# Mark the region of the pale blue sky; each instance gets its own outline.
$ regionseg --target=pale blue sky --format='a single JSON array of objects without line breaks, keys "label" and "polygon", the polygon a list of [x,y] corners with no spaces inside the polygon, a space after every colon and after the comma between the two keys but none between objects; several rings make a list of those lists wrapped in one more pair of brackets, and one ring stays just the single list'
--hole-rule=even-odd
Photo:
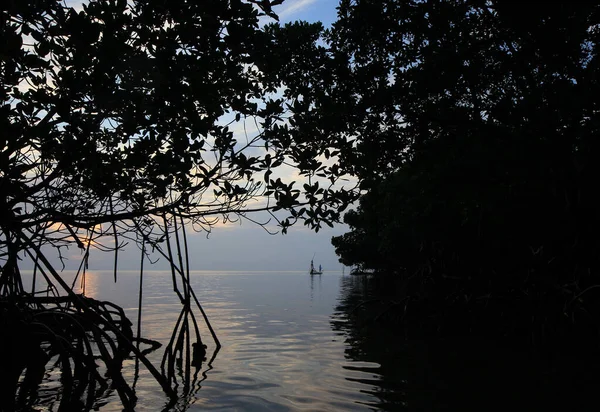
[{"label": "pale blue sky", "polygon": [[335,21],[336,15],[336,8],[338,4],[338,0],[286,0],[282,5],[275,7],[275,11],[279,16],[281,22],[293,21],[298,20],[303,20],[311,22],[317,21],[321,21],[326,27]]},{"label": "pale blue sky", "polygon": [[[331,229],[327,227],[318,233],[314,233],[300,224],[290,229],[287,235],[270,235],[261,228],[245,221],[241,226],[215,228],[208,240],[205,234],[193,234],[189,239],[192,267],[198,270],[307,270],[311,259],[315,253],[315,264],[322,264],[325,270],[340,271],[342,267],[339,263],[330,242],[331,237],[346,232],[346,228],[341,226]],[[274,9],[280,16],[280,22],[303,20],[312,22],[321,20],[326,27],[335,20],[338,0],[289,0]],[[134,248],[130,248],[121,253],[120,269],[137,269],[139,264],[139,252]],[[95,251],[90,258],[90,270],[112,269],[112,256]],[[73,269],[77,267],[80,254],[74,247],[66,256],[71,257],[67,267]],[[67,4],[75,6],[82,1],[67,0]],[[162,265],[158,264],[156,268],[160,269]]]}]

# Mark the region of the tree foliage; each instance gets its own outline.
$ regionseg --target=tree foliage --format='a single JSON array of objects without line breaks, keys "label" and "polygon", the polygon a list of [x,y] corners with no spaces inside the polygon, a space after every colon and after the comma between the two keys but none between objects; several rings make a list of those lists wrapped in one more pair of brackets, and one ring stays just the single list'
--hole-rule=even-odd
[{"label": "tree foliage", "polygon": [[511,6],[495,1],[356,1],[341,1],[338,20],[328,35],[332,54],[347,63],[345,71],[352,87],[340,86],[333,91],[356,109],[350,129],[342,132],[355,134],[354,152],[345,167],[361,177],[366,192],[357,209],[344,217],[353,230],[332,240],[343,262],[401,274],[407,279],[409,294],[435,305],[487,307],[513,305],[515,315],[544,328],[558,319],[577,321],[593,312],[599,262],[598,224],[600,216],[595,194],[598,174],[598,60],[600,9],[595,5],[556,4],[545,6]]},{"label": "tree foliage", "polygon": [[[315,158],[324,150],[302,141],[292,143],[287,124],[285,103],[295,98],[291,93],[280,99],[276,91],[285,86],[280,61],[282,57],[301,62],[306,54],[314,53],[318,26],[289,26],[287,37],[259,28],[259,9],[251,3],[216,1],[193,5],[182,2],[90,2],[80,11],[64,7],[59,1],[11,2],[4,6],[2,84],[3,99],[2,190],[6,195],[2,211],[4,226],[36,233],[49,223],[88,229],[103,223],[173,213],[210,226],[205,216],[244,211],[249,198],[269,192],[274,201],[267,208],[290,208],[300,203],[300,190],[271,175],[285,161],[308,175],[317,171]],[[252,119],[258,130],[245,136],[232,130],[244,119]],[[311,223],[336,217],[321,211],[309,219]],[[292,37],[302,39],[303,49],[288,41]],[[3,247],[12,235],[5,229]],[[277,55],[278,49],[289,49],[286,56]]]},{"label": "tree foliage", "polygon": [[[108,330],[86,329],[80,336],[98,340],[102,333],[109,333],[118,342],[124,341],[109,314],[76,295],[61,278],[47,254],[54,251],[61,259],[64,248],[76,246],[82,249],[83,273],[91,249],[118,252],[128,241],[139,244],[143,262],[148,251],[157,249],[172,263],[174,287],[184,306],[168,362],[172,374],[176,356],[183,357],[182,336],[191,334],[190,302],[194,296],[189,283],[189,263],[185,252],[185,227],[209,231],[217,222],[250,217],[253,211],[269,212],[284,231],[299,219],[316,230],[339,219],[339,209],[354,198],[354,190],[337,184],[343,174],[334,166],[335,145],[296,132],[293,125],[302,121],[303,96],[312,86],[296,75],[316,65],[326,54],[318,43],[321,24],[264,25],[260,20],[275,17],[269,1],[213,0],[198,2],[179,0],[159,1],[91,0],[78,9],[66,6],[62,0],[22,0],[2,2],[0,29],[0,128],[0,298],[1,304],[11,308],[17,298],[26,303],[19,308],[29,320],[40,310],[58,311],[71,304]],[[51,310],[43,300],[28,301],[19,268],[22,255],[31,259],[54,293],[56,287],[70,296],[69,304],[57,297]],[[72,361],[84,368],[90,364],[78,363],[70,348],[60,347],[63,362]],[[106,366],[114,371],[121,358],[114,359],[106,352]],[[73,340],[59,327],[49,335]],[[22,369],[17,370],[9,379],[18,379]],[[165,388],[172,383],[159,379]],[[129,391],[121,398],[130,399]]]}]

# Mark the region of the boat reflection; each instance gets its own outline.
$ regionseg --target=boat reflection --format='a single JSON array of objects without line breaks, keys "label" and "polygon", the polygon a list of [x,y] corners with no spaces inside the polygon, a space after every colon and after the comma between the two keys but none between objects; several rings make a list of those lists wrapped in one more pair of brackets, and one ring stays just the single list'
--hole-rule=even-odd
[{"label": "boat reflection", "polygon": [[317,293],[320,293],[321,289],[322,280],[321,276],[310,276],[310,302],[312,303],[314,299],[315,289],[315,283],[317,286]]}]

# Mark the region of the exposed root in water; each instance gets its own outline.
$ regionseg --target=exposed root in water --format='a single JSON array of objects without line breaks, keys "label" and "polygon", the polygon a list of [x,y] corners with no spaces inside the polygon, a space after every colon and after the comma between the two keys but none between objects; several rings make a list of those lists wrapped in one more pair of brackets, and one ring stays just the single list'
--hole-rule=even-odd
[{"label": "exposed root in water", "polygon": [[[0,269],[0,327],[2,331],[0,342],[0,411],[28,410],[41,406],[53,411],[92,410],[108,402],[117,394],[125,410],[135,410],[137,400],[135,386],[139,377],[139,364],[143,364],[170,399],[167,409],[179,402],[186,402],[197,392],[221,346],[211,325],[191,285],[185,228],[175,220],[168,222],[165,217],[166,251],[142,232],[142,251],[138,307],[137,334],[133,333],[132,324],[120,307],[111,302],[101,301],[74,292],[75,282],[79,279],[84,292],[89,244],[85,251],[83,261],[72,285],[68,285],[36,244],[24,235],[20,240],[25,246],[24,250],[36,265],[31,293],[24,290],[16,259],[8,260]],[[161,347],[161,343],[141,336],[141,323],[144,264],[147,243],[170,262],[174,291],[179,298],[182,308],[163,356],[159,371],[146,356]],[[201,314],[215,342],[212,356],[203,372],[202,363],[206,360],[207,346],[202,342],[197,312]],[[135,372],[133,382],[126,380],[123,373],[124,362],[128,359],[135,359]],[[48,286],[44,291],[36,290],[36,278],[43,278]],[[174,228],[174,245],[169,238],[169,228]]]},{"label": "exposed root in water", "polygon": [[[3,410],[25,409],[38,404],[57,404],[59,410],[72,410],[91,409],[115,390],[126,409],[134,409],[136,396],[121,374],[123,363],[135,351],[140,358],[145,358],[145,354],[137,350],[130,323],[121,308],[109,302],[102,302],[81,295],[56,297],[25,294],[17,297],[0,298],[0,307],[3,338],[0,342],[3,370],[0,388],[0,398]],[[154,350],[161,345],[145,338],[139,342],[150,346],[145,352]],[[59,386],[55,392],[48,389]]]},{"label": "exposed root in water", "polygon": [[[180,300],[182,308],[174,328],[169,342],[165,349],[161,365],[161,372],[168,377],[170,383],[175,387],[179,386],[178,376],[182,384],[182,395],[187,396],[194,391],[194,387],[198,385],[197,376],[202,367],[202,363],[206,360],[207,347],[202,340],[197,319],[192,308],[192,299],[196,307],[200,311],[216,345],[214,352],[208,366],[210,368],[213,360],[220,349],[221,345],[190,283],[189,254],[188,256],[187,238],[184,224],[181,219],[179,228],[175,218],[174,221],[176,245],[174,252],[168,237],[166,242],[167,252],[157,249],[170,263],[173,284],[173,288]],[[178,238],[180,229],[182,234],[182,239]],[[165,233],[167,230],[167,223],[165,218]],[[192,378],[192,368],[196,369]]]}]

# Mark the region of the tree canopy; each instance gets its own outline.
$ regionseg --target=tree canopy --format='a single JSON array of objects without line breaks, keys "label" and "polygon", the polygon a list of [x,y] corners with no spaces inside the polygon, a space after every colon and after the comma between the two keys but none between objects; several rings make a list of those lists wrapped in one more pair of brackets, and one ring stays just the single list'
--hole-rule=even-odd
[{"label": "tree canopy", "polygon": [[[146,230],[167,215],[190,220],[199,229],[210,229],[214,217],[231,214],[246,215],[251,209],[268,210],[288,209],[314,227],[337,220],[336,208],[351,197],[346,190],[319,187],[317,181],[309,181],[303,190],[276,171],[286,166],[296,168],[298,175],[330,177],[334,184],[340,175],[319,160],[330,145],[315,145],[308,139],[296,139],[288,128],[293,121],[292,105],[298,105],[302,97],[287,81],[293,81],[293,69],[320,54],[316,41],[321,25],[295,24],[283,28],[259,26],[260,15],[272,14],[268,2],[214,1],[192,4],[182,1],[157,2],[91,1],[79,11],[64,6],[60,0],[9,2],[3,6],[2,44],[2,126],[0,186],[2,190],[2,258],[7,262],[15,257],[8,249],[23,250],[28,238],[59,246],[108,233]],[[266,199],[255,208],[248,202],[259,197]],[[284,230],[291,221],[280,220]]]},{"label": "tree canopy", "polygon": [[[193,297],[181,248],[187,227],[209,231],[218,219],[251,218],[253,210],[271,213],[284,231],[299,219],[317,231],[322,224],[332,224],[356,197],[356,188],[343,182],[346,176],[356,177],[363,195],[358,206],[344,217],[352,231],[332,240],[343,262],[397,275],[404,303],[417,301],[428,315],[460,306],[460,314],[491,311],[500,318],[511,312],[544,330],[556,318],[575,323],[594,312],[594,295],[597,291],[599,209],[595,195],[598,172],[598,137],[600,6],[556,3],[514,7],[499,1],[341,0],[337,20],[327,31],[318,23],[269,24],[276,1],[251,0],[165,1],[91,0],[78,11],[57,0],[22,0],[2,3],[0,59],[0,192],[0,306],[24,294],[19,268],[21,255],[29,255],[47,278],[69,291],[45,254],[75,245],[85,250],[84,263],[91,247],[116,251],[128,240],[139,243],[143,257],[149,247],[158,248],[173,265],[174,288],[185,305],[172,342],[191,331],[187,321]],[[132,331],[108,321],[110,309],[91,301],[75,300],[120,339]],[[169,345],[164,363],[172,370],[179,348]],[[166,389],[172,384],[155,374]]]},{"label": "tree canopy", "polygon": [[[334,144],[303,134],[293,126],[301,122],[311,84],[298,74],[311,70],[327,57],[319,42],[322,25],[297,22],[283,26],[274,23],[271,7],[281,1],[226,0],[188,1],[91,0],[76,9],[59,0],[4,1],[0,7],[0,129],[0,319],[5,335],[0,351],[10,355],[11,372],[2,377],[0,397],[14,407],[16,388],[23,370],[27,369],[25,382],[38,382],[50,356],[59,356],[65,388],[60,407],[78,409],[85,391],[89,409],[95,401],[96,383],[106,386],[106,380],[96,371],[96,359],[103,359],[106,375],[113,380],[125,407],[133,408],[135,396],[120,374],[120,364],[131,350],[142,360],[169,395],[177,385],[174,365],[185,357],[185,389],[190,383],[190,357],[198,366],[204,352],[192,303],[202,310],[189,282],[186,230],[209,231],[219,221],[244,218],[254,222],[252,211],[270,213],[284,231],[298,220],[315,229],[338,220],[339,212],[356,197],[353,186],[343,187],[343,174],[334,163],[339,151]],[[149,251],[156,248],[171,264],[174,290],[182,301],[182,312],[158,373],[135,344],[129,321],[119,308],[74,293],[57,271],[51,253],[61,259],[64,248],[76,246],[83,249],[81,271],[84,275],[91,248],[115,252],[115,281],[117,272],[117,252],[129,241],[141,248],[141,267]],[[20,266],[24,255],[35,262],[32,293],[23,288]],[[36,296],[36,272],[46,279],[48,296]],[[36,399],[24,385],[21,408]],[[192,354],[190,335],[197,345]]]},{"label": "tree canopy", "polygon": [[344,217],[352,231],[332,240],[344,263],[396,273],[410,281],[409,295],[430,302],[482,307],[490,302],[511,304],[538,326],[552,324],[548,319],[578,320],[592,311],[597,281],[599,212],[595,194],[598,171],[598,59],[600,11],[597,5],[556,4],[545,6],[511,6],[495,1],[341,1],[338,20],[327,34],[333,56],[346,63],[344,70],[348,82],[332,91],[355,109],[344,133],[355,136],[354,151],[341,165],[359,176],[367,190],[357,209]]}]

